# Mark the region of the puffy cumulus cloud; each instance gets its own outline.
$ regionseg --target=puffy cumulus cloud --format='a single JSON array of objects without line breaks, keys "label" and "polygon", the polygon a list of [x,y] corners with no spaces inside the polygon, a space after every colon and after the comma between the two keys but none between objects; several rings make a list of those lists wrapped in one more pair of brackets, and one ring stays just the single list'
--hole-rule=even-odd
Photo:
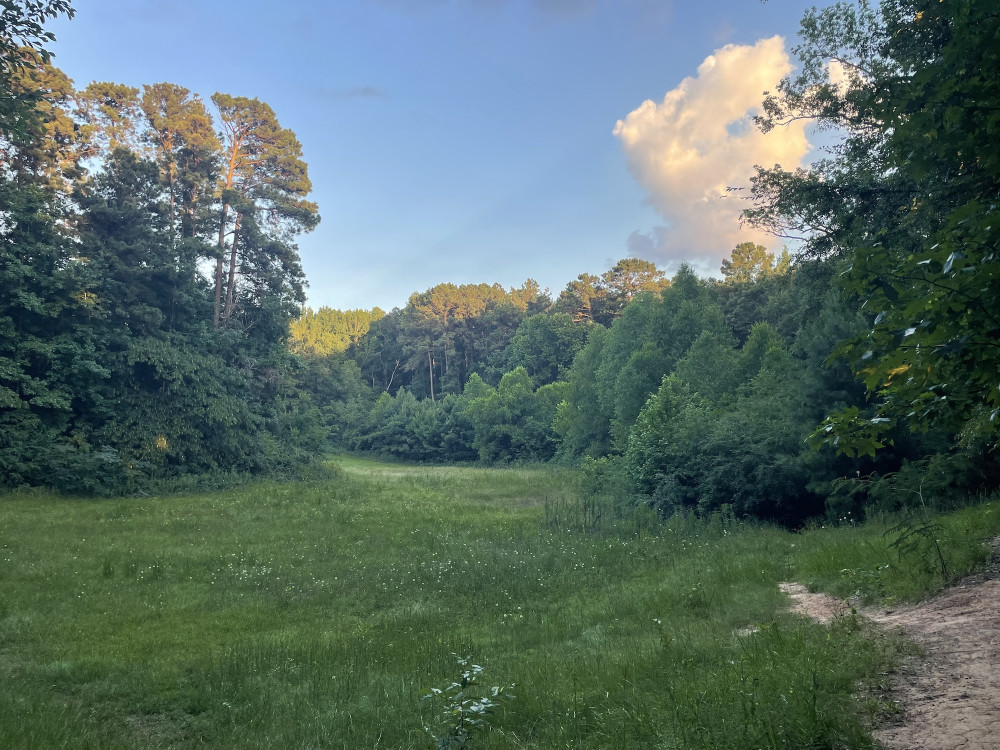
[{"label": "puffy cumulus cloud", "polygon": [[736,245],[746,240],[774,247],[779,244],[773,237],[740,226],[739,215],[745,204],[740,193],[729,193],[727,187],[747,187],[755,165],[772,166],[779,163],[788,170],[800,166],[810,147],[806,137],[804,122],[796,122],[763,135],[754,125],[752,117],[759,113],[764,90],[774,90],[780,80],[793,68],[782,38],[778,36],[749,45],[726,45],[704,60],[694,77],[688,77],[666,95],[660,104],[647,100],[615,125],[614,133],[622,143],[630,173],[647,192],[649,203],[666,219],[669,229],[656,228],[651,235],[633,235],[629,245],[644,248],[648,256],[667,260],[687,257],[703,267],[728,256]]},{"label": "puffy cumulus cloud", "polygon": [[[656,260],[657,265],[672,275],[683,264],[690,265],[701,276],[718,276],[721,267],[720,258],[706,255],[694,255],[689,247],[680,245],[674,241],[673,234],[670,228],[660,225],[652,228],[649,232],[633,231],[627,239],[626,246],[630,256]],[[728,257],[730,253],[726,252],[724,256]]]},{"label": "puffy cumulus cloud", "polygon": [[827,74],[831,85],[841,91],[844,87],[851,82],[852,76],[851,72],[839,60],[830,60],[827,64]]}]

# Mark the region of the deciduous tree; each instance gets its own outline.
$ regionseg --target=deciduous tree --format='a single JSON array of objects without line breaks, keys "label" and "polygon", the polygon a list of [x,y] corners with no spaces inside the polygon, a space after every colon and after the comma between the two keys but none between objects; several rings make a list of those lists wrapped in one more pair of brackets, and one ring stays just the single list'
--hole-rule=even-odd
[{"label": "deciduous tree", "polygon": [[786,249],[777,259],[764,246],[750,242],[745,242],[735,246],[730,259],[723,259],[721,269],[724,281],[731,283],[748,283],[758,281],[772,275],[786,272],[790,263],[790,256]]},{"label": "deciduous tree", "polygon": [[919,429],[937,427],[957,431],[966,443],[1000,443],[1000,395],[996,377],[1000,364],[996,342],[1000,332],[1000,252],[998,248],[1000,165],[995,144],[1000,128],[1000,15],[990,0],[885,0],[876,10],[866,2],[842,3],[808,13],[803,21],[803,43],[795,50],[804,65],[766,104],[765,129],[794,117],[812,117],[845,133],[833,156],[807,171],[760,170],[753,191],[758,204],[746,218],[777,231],[803,231],[811,252],[840,254],[850,261],[844,278],[848,290],[862,299],[871,319],[871,331],[841,349],[864,379],[875,405],[871,412],[853,407],[832,416],[816,437],[852,453],[871,453],[885,445],[887,431],[899,420]]},{"label": "deciduous tree", "polygon": [[33,117],[32,111],[40,96],[39,88],[15,85],[15,81],[40,63],[48,64],[51,57],[46,45],[56,40],[54,34],[44,29],[44,23],[63,14],[71,18],[75,12],[68,0],[5,0],[0,6],[0,137],[19,141],[25,138],[28,124]]}]

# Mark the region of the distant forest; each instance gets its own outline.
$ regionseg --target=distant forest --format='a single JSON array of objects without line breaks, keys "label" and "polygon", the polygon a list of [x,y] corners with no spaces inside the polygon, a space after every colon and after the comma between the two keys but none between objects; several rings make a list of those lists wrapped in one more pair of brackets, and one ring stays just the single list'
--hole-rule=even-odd
[{"label": "distant forest", "polygon": [[418,462],[556,462],[579,466],[585,492],[612,498],[619,507],[651,506],[662,512],[724,513],[797,525],[814,516],[857,517],[869,510],[947,503],[998,486],[1000,430],[1000,189],[1000,15],[989,0],[887,0],[878,6],[844,2],[807,13],[796,52],[800,69],[765,98],[757,126],[766,131],[806,117],[839,138],[810,170],[756,169],[743,220],[786,240],[790,249],[777,254],[744,242],[721,264],[721,280],[700,278],[684,265],[670,279],[651,262],[627,257],[599,276],[582,273],[554,296],[529,279],[519,288],[442,282],[391,311],[306,309],[295,237],[320,221],[300,145],[266,103],[217,93],[208,104],[179,85],[92,83],[80,90],[47,60],[41,22],[71,9],[66,2],[5,5],[0,121],[0,485],[102,494],[142,491],[163,480],[299,473],[326,450],[365,452]]}]

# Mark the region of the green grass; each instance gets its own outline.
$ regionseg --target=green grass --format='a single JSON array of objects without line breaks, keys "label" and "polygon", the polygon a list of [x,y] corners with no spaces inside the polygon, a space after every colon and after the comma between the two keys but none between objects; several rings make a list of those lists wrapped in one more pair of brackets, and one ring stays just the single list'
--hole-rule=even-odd
[{"label": "green grass", "polygon": [[[914,601],[936,592],[944,585],[964,576],[990,560],[990,541],[1000,534],[1000,504],[994,501],[976,505],[946,514],[930,515],[916,514],[910,517],[877,517],[862,525],[847,524],[830,528],[815,528],[803,533],[793,561],[798,580],[815,590],[822,590],[842,598],[855,597],[863,602],[881,602]],[[944,560],[943,572],[938,548]],[[899,539],[908,532],[908,539]]]},{"label": "green grass", "polygon": [[[852,584],[842,570],[876,571],[882,596],[910,597],[935,585],[931,574],[915,585],[878,527],[817,529],[799,534],[726,522],[677,519],[658,527],[642,514],[586,533],[566,527],[549,509],[573,506],[574,474],[543,469],[424,468],[344,458],[339,478],[313,483],[261,483],[207,495],[92,501],[37,495],[0,497],[0,748],[423,748],[431,743],[423,729],[442,708],[420,697],[456,677],[455,652],[486,666],[482,686],[517,684],[514,698],[489,719],[491,730],[469,743],[475,748],[872,748],[865,724],[887,705],[876,689],[904,643],[875,634],[853,616],[826,628],[785,613],[777,582],[792,577],[845,594]],[[950,534],[943,542],[955,573],[982,558],[981,542],[1000,527],[996,505],[987,504],[944,519]]]}]

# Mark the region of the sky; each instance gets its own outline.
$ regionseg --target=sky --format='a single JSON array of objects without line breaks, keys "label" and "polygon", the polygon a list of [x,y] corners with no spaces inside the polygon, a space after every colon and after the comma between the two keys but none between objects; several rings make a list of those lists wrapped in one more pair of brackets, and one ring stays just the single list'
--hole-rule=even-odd
[{"label": "sky", "polygon": [[624,256],[652,260],[671,274],[684,261],[704,275],[714,274],[738,242],[753,240],[778,250],[781,243],[739,226],[740,199],[725,188],[745,185],[756,164],[793,168],[809,160],[809,135],[801,124],[762,135],[751,124],[763,95],[795,66],[791,54],[802,14],[812,0],[712,0],[704,3],[655,0],[289,0],[284,5],[258,0],[77,0],[75,19],[53,22],[55,63],[82,88],[94,80],[129,84],[176,83],[208,99],[215,91],[258,98],[272,106],[282,124],[300,139],[322,220],[316,231],[298,238],[311,306],[343,309],[404,306],[410,294],[441,283],[498,283],[511,288],[531,277],[555,296],[580,273],[600,274]]}]

